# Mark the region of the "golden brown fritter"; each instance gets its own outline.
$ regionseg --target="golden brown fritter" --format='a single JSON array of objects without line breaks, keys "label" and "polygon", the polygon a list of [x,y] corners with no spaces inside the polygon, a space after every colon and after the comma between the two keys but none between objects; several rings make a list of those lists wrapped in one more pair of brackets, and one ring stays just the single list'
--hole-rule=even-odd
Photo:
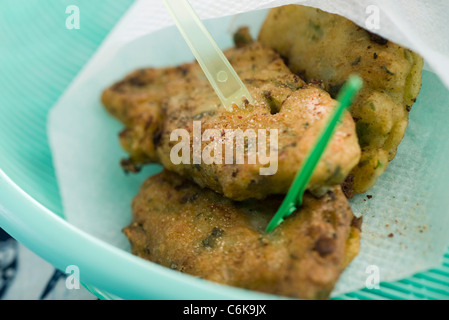
[{"label": "golden brown fritter", "polygon": [[408,114],[420,91],[423,60],[420,56],[409,50],[369,32],[343,17],[313,8],[297,5],[290,5],[271,9],[260,33],[259,41],[272,48],[283,56],[291,70],[309,81],[321,80],[325,89],[334,96],[351,73],[359,73],[364,80],[365,86],[351,108],[351,113],[356,123],[359,140],[362,150],[361,161],[352,173],[355,193],[363,193],[374,185],[378,178],[386,169],[388,164],[395,156],[397,148],[403,138],[408,122]]},{"label": "golden brown fritter", "polygon": [[[308,85],[288,69],[278,54],[260,44],[247,41],[247,45],[227,50],[225,54],[257,102],[253,105],[247,103],[244,109],[234,108],[234,112],[229,112],[223,107],[197,63],[159,69],[151,68],[136,71],[104,92],[102,100],[107,110],[125,124],[126,128],[120,135],[121,144],[131,157],[121,163],[128,171],[137,171],[141,165],[151,162],[160,163],[166,168],[192,180],[203,187],[208,187],[234,200],[244,200],[250,198],[263,198],[270,194],[286,193],[308,151],[312,147],[328,116],[335,106],[335,102],[328,93],[317,87]],[[318,193],[327,187],[340,184],[359,161],[360,151],[352,117],[347,114],[318,165],[308,187]],[[240,129],[244,132],[252,128],[257,134],[259,129],[278,129],[278,147],[274,149],[279,155],[269,164],[262,164],[257,158],[257,163],[250,165],[247,156],[254,145],[247,141],[240,143],[224,134],[228,130]],[[221,164],[194,164],[193,159],[194,146],[193,121],[201,121],[201,134],[210,129],[219,129],[221,134],[212,141],[200,141],[203,152],[207,146],[218,146],[222,151]],[[170,141],[171,132],[183,128],[190,134],[190,163],[173,164],[169,153],[178,141]],[[245,150],[245,160],[243,164],[236,163],[236,155],[233,162],[226,161],[224,146],[227,140],[232,145],[234,155],[240,146]],[[275,175],[261,175],[259,170],[273,164],[278,167]],[[267,150],[276,142],[274,136],[267,135]]]},{"label": "golden brown fritter", "polygon": [[265,227],[276,211],[283,198],[276,195],[261,201],[249,200],[241,202],[234,202],[208,189],[203,189],[173,173],[165,170],[160,174],[151,177],[143,184],[139,193],[133,200],[133,222],[123,230],[131,244],[133,254],[167,267],[215,282],[268,293],[306,299],[327,299],[342,271],[359,252],[360,231],[349,205],[338,185],[318,200],[307,193],[300,211],[294,213],[272,232],[268,234],[264,232]]}]

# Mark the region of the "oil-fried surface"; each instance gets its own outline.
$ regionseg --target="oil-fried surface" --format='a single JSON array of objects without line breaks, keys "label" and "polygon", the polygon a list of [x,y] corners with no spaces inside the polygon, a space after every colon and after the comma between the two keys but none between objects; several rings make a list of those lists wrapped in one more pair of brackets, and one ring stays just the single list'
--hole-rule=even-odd
[{"label": "oil-fried surface", "polygon": [[351,73],[359,73],[365,81],[365,86],[359,97],[352,106],[351,112],[356,122],[358,136],[362,150],[361,161],[352,173],[354,177],[354,192],[359,193],[364,192],[374,185],[378,178],[386,169],[388,164],[395,156],[397,148],[403,137],[408,123],[408,114],[420,91],[423,60],[420,56],[409,50],[366,31],[345,18],[316,9],[297,5],[290,5],[270,10],[269,14],[260,32],[259,41],[280,53],[288,63],[291,70],[309,81],[322,80],[324,88],[334,96]]},{"label": "oil-fried surface", "polygon": [[139,193],[133,201],[133,222],[123,230],[132,245],[132,252],[138,256],[176,270],[219,283],[280,295],[309,299],[324,299],[328,297],[342,271],[359,252],[360,225],[356,226],[353,214],[345,197],[338,186],[318,200],[307,193],[300,211],[294,213],[270,234],[265,234],[264,229],[282,201],[282,197],[274,196],[261,201],[250,200],[242,202],[234,202],[210,190],[203,189],[173,173],[164,170],[161,174],[151,177],[143,184]]},{"label": "oil-fried surface", "polygon": [[[130,159],[122,162],[125,169],[136,172],[142,164],[153,162],[161,163],[164,167],[194,181],[202,187],[208,187],[234,200],[243,200],[251,198],[263,198],[268,195],[286,193],[307,152],[313,145],[328,116],[335,106],[335,102],[327,92],[315,86],[308,85],[288,69],[279,55],[272,50],[245,38],[247,45],[240,43],[239,47],[226,50],[226,55],[256,101],[254,105],[247,104],[245,108],[228,112],[221,104],[197,63],[159,69],[149,68],[136,71],[108,89],[103,93],[102,100],[107,110],[125,124],[127,128],[120,134],[122,146],[130,155]],[[177,141],[170,141],[170,134],[176,129],[186,129],[190,135],[190,144],[193,145],[193,121],[201,121],[202,134],[207,129],[231,130],[264,129],[278,129],[278,169],[275,175],[260,175],[259,168],[269,166],[259,163],[249,165],[246,158],[249,146],[245,145],[245,164],[225,164],[225,152],[223,151],[222,164],[193,164],[193,146],[191,150],[190,164],[174,165],[170,158],[170,151]],[[327,187],[340,184],[360,160],[360,152],[353,120],[348,113],[335,135],[312,177],[309,187],[318,193]],[[212,142],[221,146],[227,138],[220,137]],[[201,150],[211,143],[202,141]],[[237,142],[233,140],[233,151],[237,151]],[[268,135],[268,148],[272,141]]]}]

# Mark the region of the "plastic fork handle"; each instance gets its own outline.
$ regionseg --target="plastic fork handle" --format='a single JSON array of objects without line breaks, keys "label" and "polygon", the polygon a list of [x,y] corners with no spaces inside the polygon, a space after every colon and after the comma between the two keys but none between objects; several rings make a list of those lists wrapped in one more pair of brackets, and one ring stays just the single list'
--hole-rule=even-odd
[{"label": "plastic fork handle", "polygon": [[339,94],[337,99],[338,103],[336,107],[329,117],[325,127],[320,134],[314,146],[305,159],[303,165],[297,173],[293,182],[282,204],[266,228],[266,232],[271,232],[288,216],[301,206],[302,202],[302,198],[308,184],[317,165],[331,140],[333,135],[345,112],[351,105],[354,98],[363,86],[363,80],[358,76],[352,75],[345,84]]},{"label": "plastic fork handle", "polygon": [[188,45],[225,108],[229,111],[232,111],[234,105],[241,107],[243,106],[243,99],[246,98],[249,103],[255,103],[249,92],[215,41],[205,27],[187,0],[163,0],[173,18],[177,26]]}]

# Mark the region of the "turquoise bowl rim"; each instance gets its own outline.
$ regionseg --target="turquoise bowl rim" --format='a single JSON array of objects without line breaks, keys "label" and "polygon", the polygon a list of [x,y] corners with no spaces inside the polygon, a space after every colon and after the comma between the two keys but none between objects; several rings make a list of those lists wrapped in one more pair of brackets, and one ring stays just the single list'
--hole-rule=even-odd
[{"label": "turquoise bowl rim", "polygon": [[18,241],[42,258],[60,270],[65,271],[68,266],[75,265],[80,269],[79,280],[84,283],[87,289],[102,299],[115,299],[138,300],[150,299],[167,300],[184,300],[237,299],[241,300],[268,299],[280,299],[280,297],[214,283],[171,270],[137,257],[126,251],[111,245],[79,229],[43,206],[20,188],[0,168],[0,223],[5,230]]}]

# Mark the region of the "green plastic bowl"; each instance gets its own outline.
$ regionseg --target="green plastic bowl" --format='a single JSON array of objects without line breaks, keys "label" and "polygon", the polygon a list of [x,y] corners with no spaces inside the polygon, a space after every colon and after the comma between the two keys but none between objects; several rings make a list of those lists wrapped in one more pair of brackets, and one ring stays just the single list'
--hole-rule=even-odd
[{"label": "green plastic bowl", "polygon": [[[28,0],[26,6],[18,6],[14,0],[7,0],[0,3],[0,27],[2,31],[0,45],[7,44],[0,52],[0,158],[0,226],[27,247],[62,271],[69,265],[79,266],[81,280],[88,289],[102,299],[262,299],[277,297],[216,284],[180,273],[143,260],[88,234],[68,223],[64,218],[59,192],[46,132],[48,112],[118,19],[132,2],[132,0],[92,2],[87,0],[77,1],[83,15],[81,30],[69,33],[60,22],[61,12],[65,12],[65,5],[48,1]],[[393,283],[382,283],[380,291],[365,289],[338,297],[335,299],[449,299],[449,254],[445,254],[442,266]],[[426,72],[424,80],[434,80],[434,75]],[[433,91],[442,89],[424,86],[422,90]],[[411,116],[418,118],[424,115],[424,111]],[[40,16],[46,19],[34,19]],[[448,101],[441,97],[441,102]]]}]

